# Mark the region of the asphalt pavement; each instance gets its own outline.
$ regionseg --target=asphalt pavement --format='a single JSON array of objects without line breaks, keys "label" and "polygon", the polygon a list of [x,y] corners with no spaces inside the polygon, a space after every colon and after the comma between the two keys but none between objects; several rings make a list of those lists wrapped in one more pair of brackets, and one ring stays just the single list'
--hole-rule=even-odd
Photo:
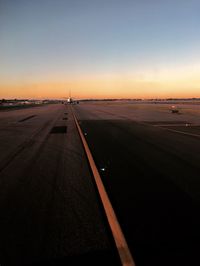
[{"label": "asphalt pavement", "polygon": [[107,223],[90,171],[80,139],[69,106],[53,104],[44,106],[5,112],[0,112],[0,241],[0,265],[80,265],[84,263],[88,265],[118,265],[118,259]]},{"label": "asphalt pavement", "polygon": [[169,106],[164,105],[98,102],[75,105],[59,105],[55,104],[25,109],[0,112],[0,262],[1,266],[12,265],[90,265],[119,265],[119,260],[110,231],[72,114],[72,109],[77,117],[102,178],[105,187],[137,266],[163,266],[168,265],[177,266],[200,265],[199,253],[200,223],[200,184],[199,180],[200,164],[200,107],[185,106],[180,107],[181,113],[174,115],[169,111]]},{"label": "asphalt pavement", "polygon": [[[101,174],[103,182],[119,221],[137,266],[184,265],[200,265],[199,251],[200,247],[199,241],[200,237],[200,163],[200,141],[199,118],[198,113],[192,114],[172,115],[167,107],[150,105],[147,106],[115,103],[85,103],[74,107],[75,112],[95,160],[97,166]],[[187,135],[180,132],[190,133],[195,131],[196,136]]]}]

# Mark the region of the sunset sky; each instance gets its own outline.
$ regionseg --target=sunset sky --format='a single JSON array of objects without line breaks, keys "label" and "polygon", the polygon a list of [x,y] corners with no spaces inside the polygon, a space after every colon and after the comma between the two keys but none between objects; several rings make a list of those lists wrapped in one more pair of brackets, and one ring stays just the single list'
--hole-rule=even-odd
[{"label": "sunset sky", "polygon": [[67,97],[70,88],[74,98],[127,98],[200,97],[200,0],[63,0],[0,0],[0,98],[62,98]]}]

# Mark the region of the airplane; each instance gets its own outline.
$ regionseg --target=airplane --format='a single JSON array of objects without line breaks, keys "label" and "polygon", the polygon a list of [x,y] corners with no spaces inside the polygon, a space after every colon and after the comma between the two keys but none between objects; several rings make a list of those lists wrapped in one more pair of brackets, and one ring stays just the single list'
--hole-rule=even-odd
[{"label": "airplane", "polygon": [[71,88],[69,91],[69,96],[67,100],[67,103],[70,104],[79,104],[79,101],[75,100],[73,100],[73,98],[71,96]]}]

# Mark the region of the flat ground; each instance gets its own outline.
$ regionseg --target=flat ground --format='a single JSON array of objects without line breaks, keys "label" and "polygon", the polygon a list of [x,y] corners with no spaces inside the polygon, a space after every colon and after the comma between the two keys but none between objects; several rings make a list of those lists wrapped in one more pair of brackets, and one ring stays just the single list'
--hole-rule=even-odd
[{"label": "flat ground", "polygon": [[18,110],[0,112],[0,214],[0,262],[1,266],[14,265],[81,265],[85,263],[89,265],[117,265],[118,260],[103,211],[90,173],[84,151],[72,116],[71,109],[64,105],[50,105]]},{"label": "flat ground", "polygon": [[164,104],[139,104],[128,102],[97,102],[95,103],[81,103],[72,107],[63,105],[50,105],[18,110],[0,112],[0,265],[6,265],[93,265],[118,265],[119,261],[98,195],[72,115],[72,108],[77,117],[90,147],[104,184],[116,213],[137,266],[200,265],[199,249],[200,227],[200,163],[200,105],[179,104],[179,114],[170,113],[171,106]]},{"label": "flat ground", "polygon": [[162,265],[200,265],[199,251],[200,227],[200,135],[200,105],[178,105],[179,114],[170,113],[171,106],[167,104],[145,104],[106,102],[97,103],[82,103],[74,107],[76,115],[88,142],[107,191],[117,215],[134,258],[137,266]]}]

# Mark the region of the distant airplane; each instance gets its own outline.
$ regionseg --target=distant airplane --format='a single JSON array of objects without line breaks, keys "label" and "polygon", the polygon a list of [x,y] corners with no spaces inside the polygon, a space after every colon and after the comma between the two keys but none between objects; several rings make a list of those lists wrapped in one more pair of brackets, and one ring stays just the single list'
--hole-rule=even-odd
[{"label": "distant airplane", "polygon": [[67,100],[68,103],[71,104],[73,103],[73,100],[70,96]]},{"label": "distant airplane", "polygon": [[67,103],[70,104],[79,104],[79,101],[73,100],[73,98],[71,96],[71,88],[69,91],[69,96],[67,100]]},{"label": "distant airplane", "polygon": [[79,104],[79,101],[75,100],[71,99],[73,98],[68,98],[67,101],[68,104]]}]

